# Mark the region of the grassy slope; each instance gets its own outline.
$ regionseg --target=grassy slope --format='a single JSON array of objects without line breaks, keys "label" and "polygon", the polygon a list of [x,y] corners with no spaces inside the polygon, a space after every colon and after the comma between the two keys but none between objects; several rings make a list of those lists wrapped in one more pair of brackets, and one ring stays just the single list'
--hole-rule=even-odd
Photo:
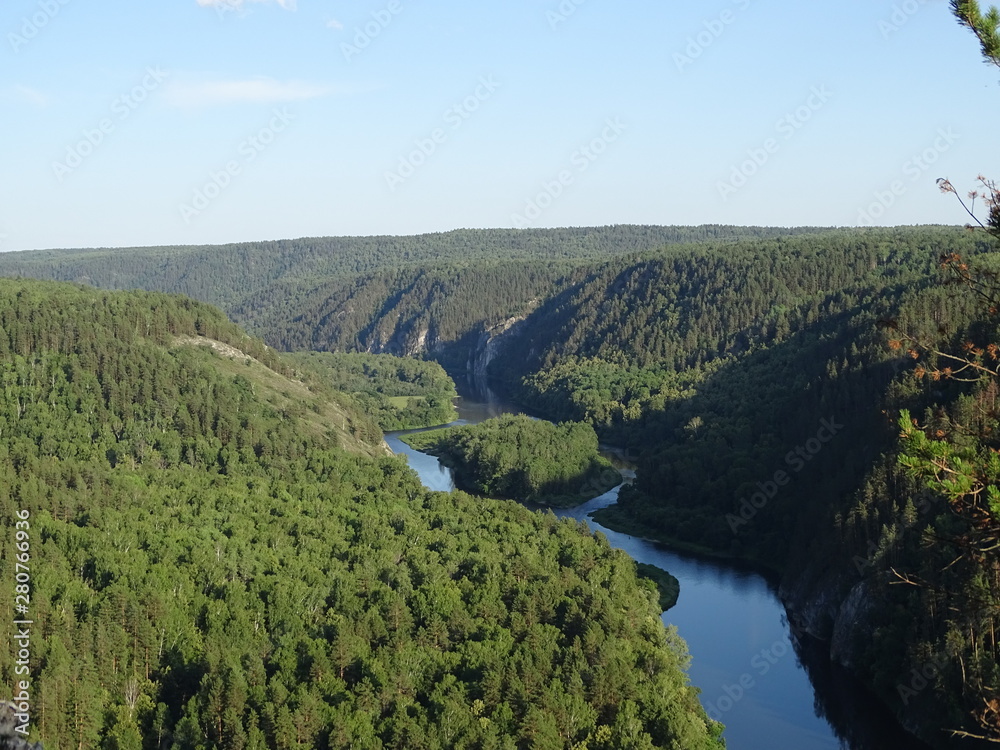
[{"label": "grassy slope", "polygon": [[180,337],[174,341],[174,346],[194,346],[203,348],[205,359],[211,360],[215,369],[230,376],[242,375],[252,383],[259,398],[280,413],[294,414],[310,435],[321,437],[333,434],[339,446],[350,453],[375,457],[390,454],[389,450],[381,441],[374,445],[358,437],[367,417],[354,409],[346,396],[278,373],[236,348],[208,338]]}]

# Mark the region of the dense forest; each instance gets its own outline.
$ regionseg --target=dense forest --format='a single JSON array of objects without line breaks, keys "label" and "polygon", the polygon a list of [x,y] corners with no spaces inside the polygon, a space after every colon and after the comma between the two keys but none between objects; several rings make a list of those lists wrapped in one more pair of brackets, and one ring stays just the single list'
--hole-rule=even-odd
[{"label": "dense forest", "polygon": [[[775,574],[795,632],[819,636],[833,660],[861,677],[910,729],[937,748],[1000,743],[1000,330],[1000,187],[983,176],[972,193],[941,180],[980,231],[938,226],[861,229],[621,226],[548,230],[465,230],[415,237],[316,238],[207,247],[56,250],[0,256],[0,276],[45,279],[0,281],[0,459],[1,559],[21,576],[4,580],[8,619],[30,616],[31,635],[18,631],[19,652],[0,653],[0,674],[9,683],[29,665],[34,738],[62,748],[710,748],[724,745],[684,675],[685,646],[657,617],[655,578],[668,599],[669,575],[637,567],[584,527],[501,500],[425,491],[401,460],[386,454],[380,430],[447,420],[451,395],[441,371],[506,388],[525,407],[563,424],[516,418],[411,439],[445,454],[476,493],[528,499],[566,495],[601,467],[592,460],[598,439],[616,444],[637,466],[637,478],[599,518],[603,523],[700,553],[747,562]],[[973,33],[986,63],[1000,66],[1000,9],[971,0],[951,0],[950,14]],[[386,354],[436,361],[406,365]],[[275,351],[319,350],[286,359]]]},{"label": "dense forest", "polygon": [[[350,420],[363,418],[319,382],[302,381],[296,367],[227,321],[219,311],[181,297],[146,292],[112,293],[54,283],[0,279],[0,515],[6,530],[0,539],[3,569],[13,571],[16,560],[31,572],[21,616],[30,618],[29,673],[32,737],[53,748],[186,749],[205,748],[718,748],[720,727],[708,721],[685,675],[685,646],[660,620],[653,583],[638,580],[633,562],[578,524],[531,512],[516,504],[426,491],[403,462],[352,433]],[[0,676],[15,685],[16,651],[0,651]],[[7,622],[14,620],[15,576],[2,582]]]},{"label": "dense forest", "polygon": [[[666,244],[649,228],[614,228],[623,244],[582,252],[581,234],[555,232],[569,249],[533,260],[517,250],[474,242],[467,259],[448,236],[438,256],[422,263],[368,264],[359,274],[324,277],[289,267],[281,278],[246,279],[247,294],[226,308],[274,347],[405,354],[439,361],[453,374],[502,382],[527,409],[555,420],[587,422],[602,440],[622,447],[638,466],[636,483],[622,490],[619,504],[600,513],[602,523],[705,553],[750,561],[781,576],[783,597],[802,614],[806,630],[831,641],[835,659],[852,665],[911,725],[924,721],[923,736],[942,745],[940,726],[976,731],[973,718],[1000,688],[993,637],[996,581],[975,565],[954,565],[945,583],[930,575],[952,558],[955,519],[898,466],[900,409],[907,409],[921,424],[962,425],[991,410],[990,395],[956,383],[914,379],[924,366],[905,348],[892,348],[891,323],[940,348],[958,351],[971,332],[982,342],[993,329],[975,294],[956,294],[939,259],[956,255],[988,269],[996,249],[989,237],[953,226],[850,230],[756,231],[713,236],[676,230]],[[86,262],[113,269],[115,254],[54,253],[3,259],[3,273],[77,274]],[[933,658],[945,664],[919,696],[899,695],[900,677],[924,668]],[[983,604],[962,616],[942,615],[966,600]],[[893,571],[923,584],[935,580],[932,588],[900,583]],[[162,268],[173,251],[149,251]],[[193,266],[191,277],[210,278],[209,267]],[[858,610],[860,600],[880,602],[880,607]],[[502,236],[467,232],[463,238]]]},{"label": "dense forest", "polygon": [[183,294],[220,306],[229,313],[240,301],[274,286],[273,303],[284,304],[290,299],[289,292],[299,285],[335,277],[355,277],[382,269],[417,268],[440,263],[474,264],[498,260],[559,262],[565,260],[602,259],[613,255],[639,252],[673,243],[709,241],[729,242],[749,237],[766,237],[813,230],[718,225],[665,227],[623,225],[597,228],[460,230],[412,237],[329,237],[211,246],[194,246],[36,251],[0,254],[0,275],[81,282],[108,289],[150,289]]},{"label": "dense forest", "polygon": [[[936,287],[938,252],[980,253],[988,249],[984,241],[962,230],[926,229],[833,234],[741,246],[725,254],[705,252],[681,264],[662,261],[612,269],[576,290],[550,313],[559,328],[526,327],[524,337],[510,344],[539,354],[519,387],[522,400],[549,415],[592,421],[606,438],[640,452],[638,481],[618,510],[669,537],[781,568],[792,550],[785,542],[810,513],[809,505],[824,509],[860,478],[892,438],[891,423],[880,413],[882,396],[895,373],[908,366],[900,353],[889,350],[877,321],[906,307],[921,326],[934,328],[971,311],[947,306],[948,295]],[[746,520],[745,503],[781,469],[789,476],[789,489],[778,493]],[[812,503],[804,504],[795,486],[807,485]],[[819,476],[827,478],[823,487],[811,487]],[[824,420],[845,427],[825,430]],[[843,476],[843,487],[829,480]]]},{"label": "dense forest", "polygon": [[445,464],[454,467],[456,484],[464,490],[482,496],[504,498],[553,507],[573,507],[602,494],[621,483],[622,477],[609,460],[599,455],[597,434],[588,423],[571,423],[554,424],[522,415],[508,414],[473,425],[409,434],[402,439],[414,448],[442,457]]},{"label": "dense forest", "polygon": [[453,402],[457,395],[454,382],[438,363],[404,358],[386,354],[305,352],[285,355],[287,360],[314,373],[319,380],[337,392],[350,393],[364,413],[376,419],[383,432],[435,426],[453,421],[457,415]]},{"label": "dense forest", "polygon": [[430,352],[453,372],[466,369],[490,329],[503,328],[505,322],[525,315],[542,299],[587,273],[589,267],[566,261],[549,262],[529,259],[521,261],[497,261],[472,265],[456,264],[379,271],[356,278],[335,279],[316,285],[285,284],[249,297],[230,311],[234,318],[262,335],[275,346],[286,350],[317,349],[322,351],[383,352],[411,356]]}]

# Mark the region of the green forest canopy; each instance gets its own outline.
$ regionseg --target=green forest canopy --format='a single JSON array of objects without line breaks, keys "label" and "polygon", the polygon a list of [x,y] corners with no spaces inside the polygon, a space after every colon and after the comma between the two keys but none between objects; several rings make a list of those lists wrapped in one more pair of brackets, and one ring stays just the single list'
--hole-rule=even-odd
[{"label": "green forest canopy", "polygon": [[[532,513],[515,504],[426,491],[400,458],[359,456],[340,447],[348,433],[317,431],[312,405],[291,397],[278,404],[257,365],[278,377],[292,376],[293,367],[204,305],[164,294],[104,292],[61,284],[0,280],[0,503],[0,558],[11,571],[17,511],[30,515],[32,736],[52,747],[177,748],[433,748],[482,747],[717,748],[720,727],[708,721],[686,676],[685,646],[661,623],[651,590],[637,582],[635,564],[579,524]],[[252,358],[229,356],[210,346],[177,345],[178,339],[216,341]],[[15,658],[10,649],[0,651],[0,676],[12,685]],[[13,576],[4,576],[3,602],[13,602]]]},{"label": "green forest canopy", "polygon": [[445,463],[455,468],[456,485],[475,494],[559,507],[573,507],[602,494],[621,483],[622,477],[609,460],[599,455],[597,434],[590,425],[583,423],[554,424],[522,415],[508,414],[473,425],[434,430],[406,435],[402,439],[414,448],[442,456]]},{"label": "green forest canopy", "polygon": [[[762,233],[733,240],[678,234],[694,244],[645,244],[653,235],[622,229],[622,241],[586,258],[571,248],[548,259],[518,259],[495,243],[486,257],[453,244],[447,257],[389,268],[372,263],[356,276],[316,277],[291,261],[277,283],[261,277],[229,308],[274,347],[386,352],[433,357],[459,374],[468,368],[506,382],[523,406],[557,421],[587,421],[602,439],[626,449],[638,465],[636,482],[600,520],[705,552],[750,560],[783,575],[786,591],[811,591],[825,602],[842,602],[856,585],[873,586],[870,596],[882,604],[864,635],[869,652],[856,658],[863,675],[890,704],[904,709],[894,687],[899,676],[944,653],[955,668],[924,694],[919,717],[931,727],[960,726],[1000,685],[993,648],[984,649],[980,634],[994,627],[991,607],[965,613],[960,605],[989,582],[972,570],[951,569],[958,576],[943,599],[920,597],[908,587],[876,587],[893,569],[919,571],[949,555],[947,545],[925,553],[919,540],[953,522],[946,512],[911,512],[929,506],[905,477],[884,467],[896,459],[898,429],[893,414],[903,407],[920,416],[929,407],[957,410],[954,419],[967,419],[981,406],[955,384],[912,383],[913,358],[891,348],[881,324],[891,320],[924,338],[949,347],[989,325],[975,301],[940,285],[939,257],[955,253],[975,263],[990,263],[996,248],[985,237],[954,226]],[[3,272],[59,275],[81,270],[56,253],[48,259],[4,258]],[[823,613],[814,625],[820,635],[832,633],[833,615]],[[87,261],[111,271],[119,261],[111,254]],[[977,664],[976,684],[961,678],[961,664]],[[790,480],[773,494],[767,488],[778,470]],[[964,614],[955,620],[933,615],[951,605]],[[819,439],[825,421],[839,427],[825,442]],[[762,491],[768,498],[761,508],[746,505]],[[161,267],[170,255],[152,254]],[[569,243],[574,233],[552,235]]]},{"label": "green forest canopy", "polygon": [[383,432],[435,426],[452,422],[458,415],[452,401],[458,396],[454,382],[438,363],[404,358],[385,354],[311,352],[285,355],[287,360],[314,373],[324,384],[337,391],[352,394],[355,401],[365,413],[375,418]]}]

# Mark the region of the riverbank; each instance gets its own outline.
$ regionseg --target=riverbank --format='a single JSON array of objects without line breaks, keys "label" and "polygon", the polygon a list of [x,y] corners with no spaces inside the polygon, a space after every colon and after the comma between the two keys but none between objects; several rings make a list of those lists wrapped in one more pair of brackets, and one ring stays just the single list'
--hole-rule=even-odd
[{"label": "riverbank", "polygon": [[589,425],[581,423],[554,424],[522,415],[508,415],[487,419],[475,425],[465,425],[408,434],[400,438],[413,449],[439,457],[442,463],[453,470],[457,487],[473,494],[554,508],[570,508],[602,495],[622,483],[622,475],[607,458],[600,455],[596,433]]},{"label": "riverbank", "polygon": [[[866,694],[859,683],[829,661],[829,650],[791,636],[785,608],[778,599],[772,578],[737,562],[678,552],[648,539],[644,530],[636,529],[634,535],[609,528],[592,519],[589,514],[616,503],[620,487],[571,509],[537,509],[585,524],[638,563],[650,564],[678,579],[680,590],[676,604],[661,617],[666,624],[675,627],[687,644],[692,659],[689,672],[692,683],[701,690],[703,703],[718,712],[726,726],[724,735],[731,748],[767,748],[771,750],[879,750],[890,747],[918,748],[885,711],[874,709],[872,700],[859,706],[855,696]],[[385,438],[394,452],[403,455],[429,488],[445,491],[455,488],[453,473],[438,459],[413,449],[402,440],[407,433],[390,433]],[[474,423],[503,413],[521,413],[519,406],[494,398],[480,399],[460,386],[463,397],[458,403],[461,424]],[[742,682],[753,685],[735,702],[729,696]]]},{"label": "riverbank", "polygon": [[662,611],[666,612],[675,606],[679,598],[680,588],[680,583],[678,579],[667,571],[651,564],[636,562],[637,574],[642,578],[650,580],[656,586],[659,596],[659,605]]},{"label": "riverbank", "polygon": [[616,503],[596,511],[592,515],[594,520],[605,527],[655,543],[660,544],[677,552],[754,571],[764,577],[777,587],[784,572],[778,568],[762,561],[723,552],[707,547],[661,535],[652,535],[647,527],[636,521]]}]

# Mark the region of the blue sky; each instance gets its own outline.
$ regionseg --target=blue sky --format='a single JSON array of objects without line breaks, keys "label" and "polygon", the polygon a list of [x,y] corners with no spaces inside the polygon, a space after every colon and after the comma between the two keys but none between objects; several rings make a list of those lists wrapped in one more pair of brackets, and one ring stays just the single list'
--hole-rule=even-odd
[{"label": "blue sky", "polygon": [[161,0],[142,4],[120,0],[5,0],[0,11],[0,100],[6,137],[0,140],[0,249],[211,243],[327,235],[409,234],[466,227],[563,226],[622,224],[882,225],[965,222],[959,205],[936,190],[935,178],[948,177],[964,193],[981,173],[999,179],[1000,69],[982,63],[975,39],[952,19],[946,0],[843,0],[834,4],[727,0],[693,3],[615,0],[507,0],[501,3],[413,0]]}]

